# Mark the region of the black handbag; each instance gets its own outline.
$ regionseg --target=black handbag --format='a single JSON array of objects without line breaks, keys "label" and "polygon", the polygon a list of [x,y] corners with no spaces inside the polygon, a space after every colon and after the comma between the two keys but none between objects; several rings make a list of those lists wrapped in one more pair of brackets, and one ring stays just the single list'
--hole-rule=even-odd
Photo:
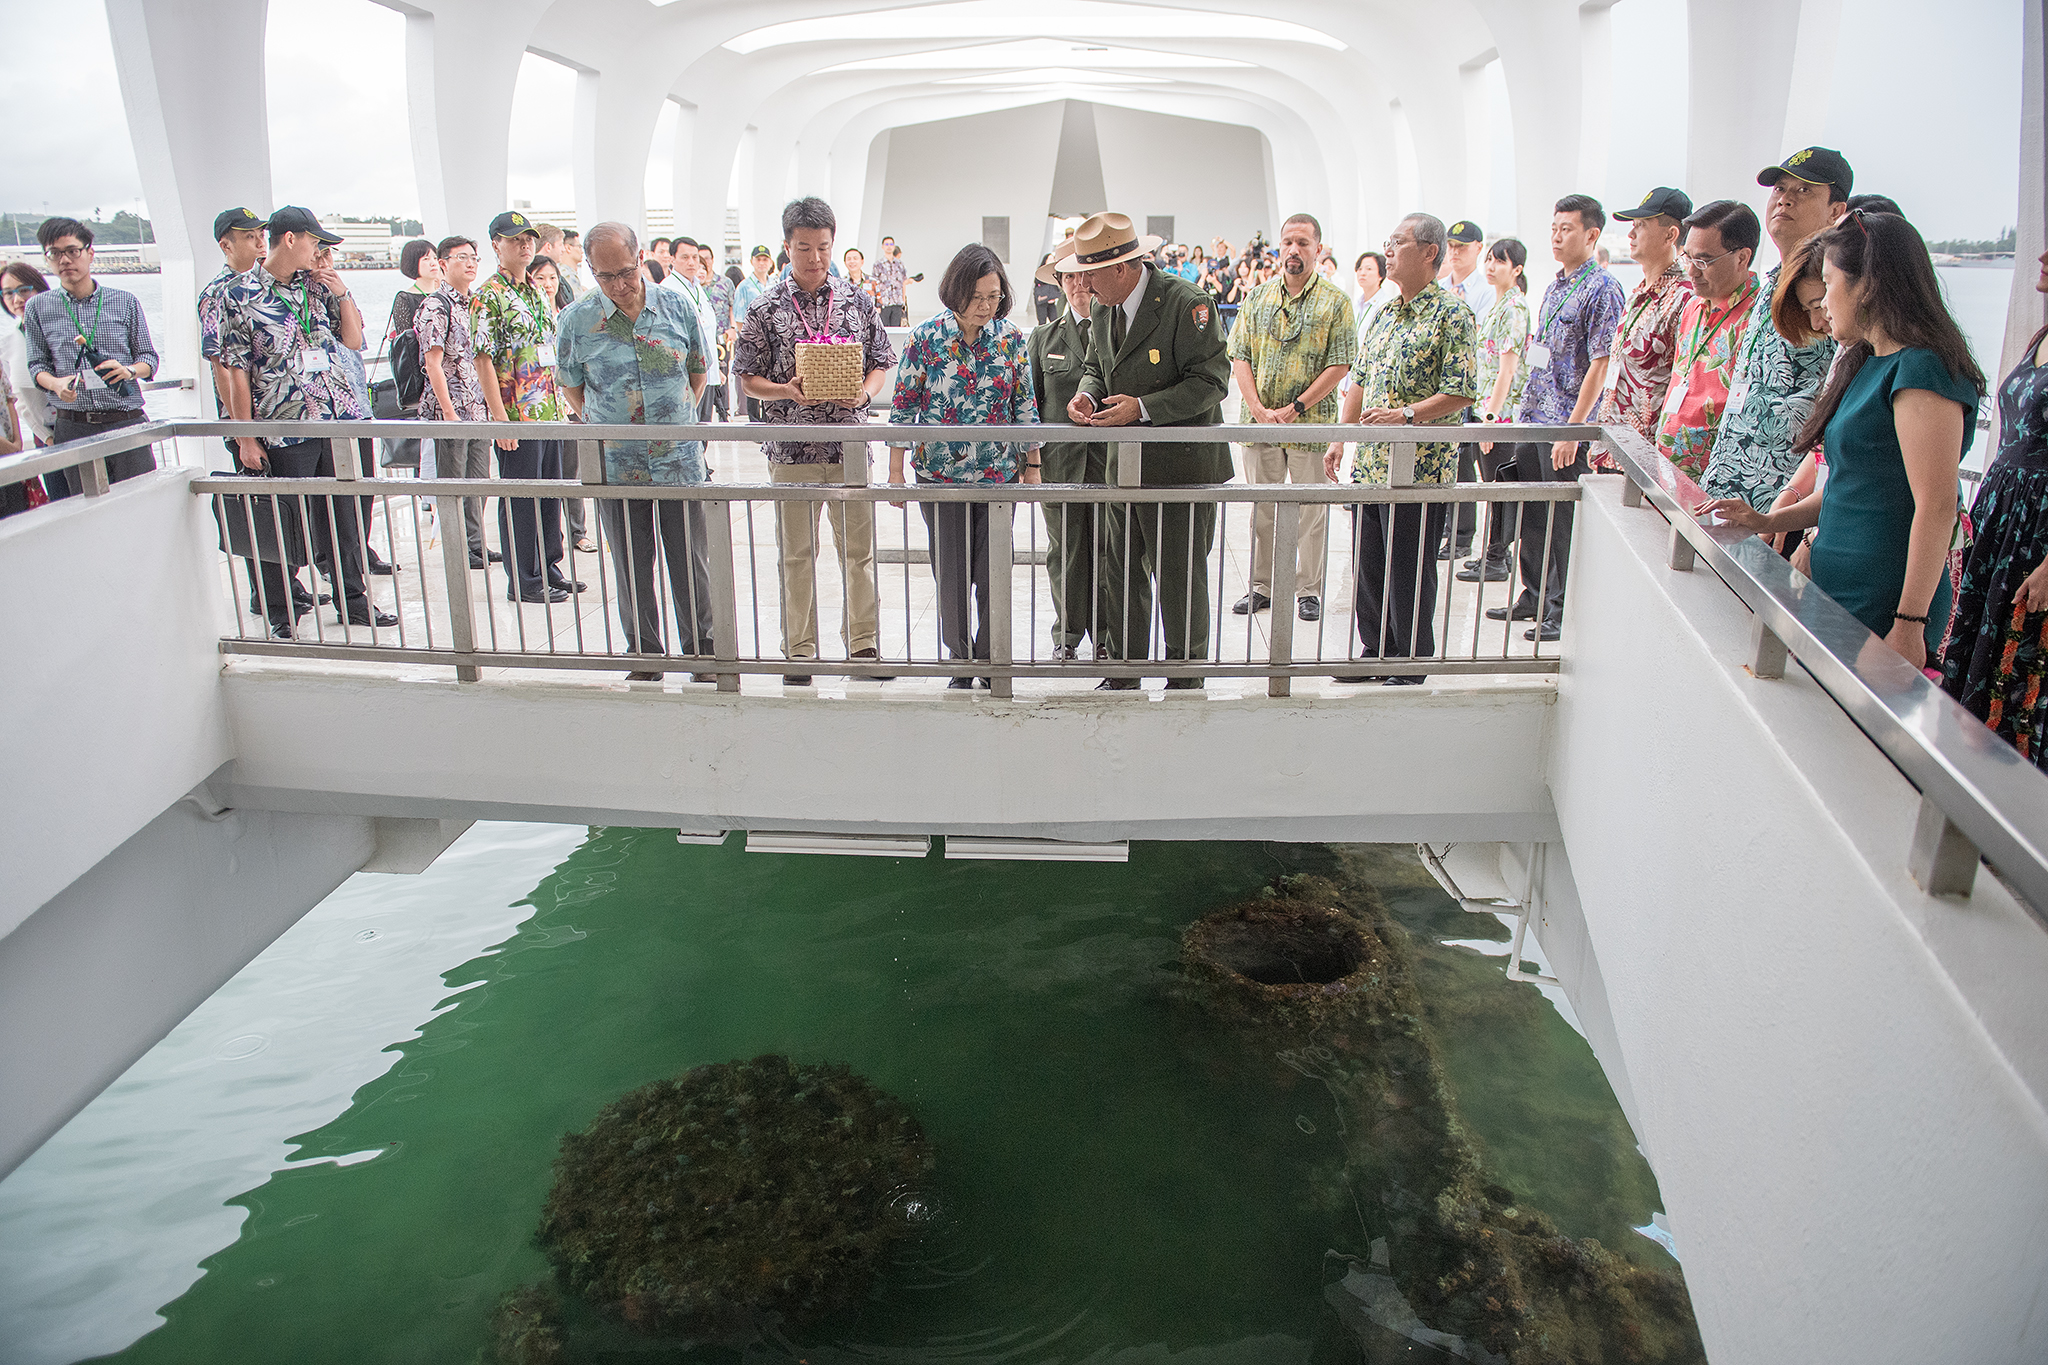
[{"label": "black handbag", "polygon": [[[298,568],[309,563],[308,547],[297,499],[252,493],[247,495],[216,494],[213,500],[221,550],[235,556]],[[213,472],[215,477],[263,477],[261,473],[239,469]]]}]

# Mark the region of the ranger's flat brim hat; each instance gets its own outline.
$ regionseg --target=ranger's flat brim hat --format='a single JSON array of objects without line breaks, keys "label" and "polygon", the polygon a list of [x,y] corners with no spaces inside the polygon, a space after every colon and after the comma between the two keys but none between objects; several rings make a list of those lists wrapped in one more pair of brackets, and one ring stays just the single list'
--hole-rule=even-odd
[{"label": "ranger's flat brim hat", "polygon": [[1681,191],[1670,187],[1657,187],[1647,194],[1639,205],[1630,209],[1615,211],[1612,216],[1618,220],[1631,221],[1665,215],[1681,223],[1692,215],[1693,207],[1689,197]]},{"label": "ranger's flat brim hat", "polygon": [[1845,200],[1853,191],[1853,172],[1845,157],[1837,150],[1817,147],[1808,147],[1794,153],[1779,164],[1760,171],[1757,178],[1758,184],[1767,187],[1774,186],[1787,174],[1807,183],[1834,186]]},{"label": "ranger's flat brim hat", "polygon": [[1080,225],[1072,239],[1074,250],[1072,255],[1055,263],[1058,274],[1078,273],[1099,269],[1125,261],[1140,260],[1157,250],[1164,239],[1153,235],[1138,236],[1130,217],[1117,213],[1099,213],[1089,217]]},{"label": "ranger's flat brim hat", "polygon": [[1050,285],[1059,284],[1059,264],[1073,255],[1075,250],[1073,238],[1068,238],[1056,245],[1052,250],[1047,261],[1038,268],[1033,277],[1039,282]]},{"label": "ranger's flat brim hat", "polygon": [[269,231],[309,234],[322,244],[330,246],[342,243],[343,238],[324,229],[310,211],[300,206],[284,206],[275,211],[263,225]]}]

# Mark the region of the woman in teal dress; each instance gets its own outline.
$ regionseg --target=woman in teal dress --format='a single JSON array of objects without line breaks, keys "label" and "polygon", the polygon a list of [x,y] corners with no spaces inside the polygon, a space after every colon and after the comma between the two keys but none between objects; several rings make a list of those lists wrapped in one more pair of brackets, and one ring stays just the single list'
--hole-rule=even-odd
[{"label": "woman in teal dress", "polygon": [[[2036,333],[1999,392],[2001,447],[1983,482],[1973,509],[1974,539],[1964,563],[1951,641],[1944,655],[1943,688],[2038,766],[2048,769],[2048,611],[2048,327]],[[2048,294],[2048,252],[2042,253],[2036,290]]]},{"label": "woman in teal dress", "polygon": [[1973,420],[1985,383],[1959,328],[1945,306],[1924,242],[1910,224],[1895,215],[1853,211],[1819,237],[1831,331],[1845,349],[1793,446],[1801,454],[1825,444],[1829,478],[1815,493],[1785,508],[1759,514],[1742,499],[1717,499],[1695,509],[1766,535],[1819,524],[1811,554],[1813,582],[1916,667],[1924,668],[1946,631],[1951,591],[1945,564],[1957,521],[1957,470],[1974,434]]}]

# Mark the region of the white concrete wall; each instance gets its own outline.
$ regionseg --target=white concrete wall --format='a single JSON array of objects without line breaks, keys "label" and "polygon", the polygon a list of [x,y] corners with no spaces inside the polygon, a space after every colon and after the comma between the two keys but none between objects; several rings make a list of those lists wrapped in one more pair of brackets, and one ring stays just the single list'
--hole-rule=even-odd
[{"label": "white concrete wall", "polygon": [[179,803],[127,838],[115,851],[0,939],[0,1133],[0,1176],[12,1169],[223,983],[370,858],[374,821],[360,817],[234,812],[209,820],[191,803]]},{"label": "white concrete wall", "polygon": [[1249,127],[1155,114],[1098,103],[1095,112],[1105,190],[1111,209],[1128,214],[1142,233],[1148,216],[1170,214],[1175,217],[1175,240],[1207,246],[1218,235],[1240,249],[1253,233],[1262,230],[1276,240],[1281,215],[1294,211],[1294,206],[1272,204],[1268,172],[1269,154],[1262,134]]},{"label": "white concrete wall", "polygon": [[[961,247],[981,240],[982,216],[1010,215],[1013,258],[1007,264],[1013,291],[1025,306],[1013,309],[1012,318],[1029,322],[1030,273],[1046,215],[1057,152],[1063,104],[1056,102],[893,129],[889,137],[879,224],[880,234],[896,237],[910,271],[927,276],[908,290],[909,317],[913,325],[939,311],[937,286],[949,262]],[[841,218],[841,247],[859,245],[873,265],[880,242],[854,242],[849,234],[858,227]]]},{"label": "white concrete wall", "polygon": [[0,524],[0,635],[9,661],[3,686],[9,730],[5,779],[0,792],[0,938],[232,757],[219,680],[218,640],[224,625],[214,528],[208,504],[186,490],[193,471],[168,469],[125,482],[100,499],[73,499]]},{"label": "white concrete wall", "polygon": [[[226,680],[239,758],[213,789],[236,807],[391,815],[873,833],[1009,834],[1016,837],[1317,840],[1548,839],[1555,833],[1539,771],[1553,689],[1543,681],[1460,691],[1374,690],[1356,698],[1138,701],[1089,697],[1038,703],[953,705],[883,694],[835,701],[628,692],[540,682],[466,684],[349,678],[240,666]],[[376,746],[332,745],[305,718],[329,713],[376,718]]]},{"label": "white concrete wall", "polygon": [[[1744,669],[1750,615],[1707,569],[1677,574],[1664,567],[1668,528],[1652,509],[1621,509],[1618,478],[1593,479],[1577,520],[1556,735],[1548,773],[1575,887],[1558,884],[1553,911],[1584,923],[1560,926],[1552,959],[1577,1005],[1599,991],[1613,1026],[1602,1052],[1658,1176],[1708,1352],[1717,1365],[1796,1360],[2040,1362],[2048,1351],[2048,1017],[2040,1008],[2048,937],[1987,873],[1968,902],[1925,897],[1904,870],[1918,796],[1828,697],[1795,665],[1783,680],[1759,681]],[[1598,980],[1574,979],[1578,940],[1598,947]]]}]

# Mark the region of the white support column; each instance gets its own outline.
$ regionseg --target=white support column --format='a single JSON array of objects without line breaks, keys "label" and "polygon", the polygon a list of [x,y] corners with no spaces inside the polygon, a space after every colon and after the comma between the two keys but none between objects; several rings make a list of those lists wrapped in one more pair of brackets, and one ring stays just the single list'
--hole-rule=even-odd
[{"label": "white support column", "polygon": [[1572,192],[1597,193],[1601,187],[1580,182],[1581,103],[1586,83],[1581,71],[1582,45],[1577,6],[1570,0],[1527,0],[1512,7],[1498,7],[1491,11],[1515,135],[1516,189],[1516,221],[1526,234],[1537,235],[1547,230],[1556,200]]},{"label": "white support column", "polygon": [[[1687,183],[1761,204],[1764,191],[1754,183],[1758,169],[1779,161],[1799,144],[1786,145],[1786,115],[1796,62],[1802,10],[1809,0],[1722,0],[1717,5],[1688,8],[1688,79]],[[1743,93],[1739,100],[1726,97],[1735,88]]]},{"label": "white support column", "polygon": [[[573,198],[579,224],[585,230],[608,217],[600,210],[597,185],[596,150],[600,76],[596,70],[579,69],[575,87],[572,121],[571,165]],[[627,221],[637,234],[644,235],[644,223],[635,219]]]},{"label": "white support column", "polygon": [[[2048,171],[2048,0],[2024,0],[2018,212],[2016,251],[2003,351],[1997,374],[2004,375],[2017,363],[2020,353],[2044,321],[2043,296],[2034,289],[2036,274],[2030,265],[2048,245]],[[1998,433],[1994,433],[1991,448],[1996,450]]]},{"label": "white support column", "polygon": [[1463,214],[1477,219],[1491,234],[1500,235],[1496,220],[1503,216],[1491,202],[1492,114],[1487,82],[1487,69],[1498,56],[1496,51],[1489,49],[1459,67],[1465,137],[1465,193]]},{"label": "white support column", "polygon": [[727,204],[737,205],[748,252],[756,244],[774,245],[779,239],[779,216],[763,218],[755,196],[755,131],[750,127],[743,131],[736,150],[729,157],[730,167]]},{"label": "white support column", "polygon": [[1612,110],[1611,75],[1613,69],[1612,6],[1617,0],[1585,0],[1578,13],[1582,78],[1580,82],[1581,109],[1577,182],[1583,192],[1602,197],[1608,176]]},{"label": "white support column", "polygon": [[[272,208],[269,145],[264,88],[264,0],[107,0],[107,15],[118,77],[147,207],[159,248],[166,327],[155,338],[165,378],[200,377],[196,307],[198,284],[214,275],[220,260],[210,232],[213,218],[224,209],[242,204],[261,214]],[[228,124],[220,117],[218,72],[225,69],[248,73],[239,87],[242,111]],[[200,383],[200,411],[210,412],[212,384]]]},{"label": "white support column", "polygon": [[701,218],[691,204],[690,189],[694,179],[693,160],[696,151],[695,136],[698,108],[696,104],[672,95],[668,98],[677,108],[672,154],[672,204],[678,226],[688,222],[700,225],[693,231],[710,234],[699,239],[711,241],[722,267],[725,213],[719,212],[714,220]]},{"label": "white support column", "polygon": [[504,4],[481,0],[441,0],[431,10],[392,4],[406,14],[406,62],[409,122],[424,233],[430,239],[456,232],[480,236],[492,216],[506,207],[510,114],[520,66],[538,3]]}]

